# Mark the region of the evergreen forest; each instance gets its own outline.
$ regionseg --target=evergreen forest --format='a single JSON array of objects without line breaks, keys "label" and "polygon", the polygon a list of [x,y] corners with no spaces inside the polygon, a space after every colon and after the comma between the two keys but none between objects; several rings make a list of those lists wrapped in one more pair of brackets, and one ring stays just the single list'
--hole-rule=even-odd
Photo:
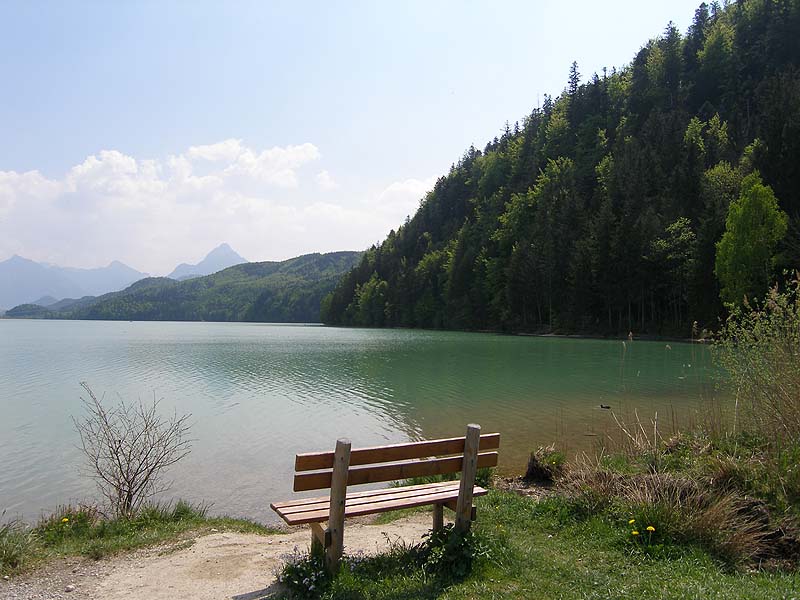
[{"label": "evergreen forest", "polygon": [[412,327],[502,331],[613,334],[641,333],[689,336],[693,328],[717,328],[729,309],[763,293],[788,270],[800,268],[800,0],[745,0],[727,4],[700,4],[685,34],[669,23],[660,36],[647,42],[626,66],[583,75],[573,62],[562,94],[545,100],[518,123],[506,123],[502,133],[481,149],[470,147],[422,200],[415,215],[366,252],[322,303],[322,320],[327,324],[381,327]]}]

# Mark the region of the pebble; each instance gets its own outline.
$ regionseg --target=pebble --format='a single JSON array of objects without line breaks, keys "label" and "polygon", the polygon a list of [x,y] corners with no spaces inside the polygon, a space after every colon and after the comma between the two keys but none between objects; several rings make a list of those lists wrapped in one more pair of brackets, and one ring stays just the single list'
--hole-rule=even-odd
[{"label": "pebble", "polygon": [[6,581],[9,581],[10,580],[10,576],[6,575],[4,577],[3,575],[3,579]]},{"label": "pebble", "polygon": [[77,586],[70,584],[64,588],[65,593],[66,592],[71,592],[75,590]]}]

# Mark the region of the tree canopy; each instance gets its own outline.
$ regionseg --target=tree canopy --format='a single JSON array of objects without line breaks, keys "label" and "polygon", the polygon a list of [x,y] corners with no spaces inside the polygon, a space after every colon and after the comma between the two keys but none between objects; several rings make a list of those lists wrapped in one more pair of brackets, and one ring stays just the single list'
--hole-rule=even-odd
[{"label": "tree canopy", "polygon": [[[577,63],[570,65],[565,90],[558,98],[548,97],[519,123],[509,124],[481,150],[471,146],[421,201],[416,214],[364,254],[359,264],[344,276],[323,304],[323,322],[348,325],[607,333],[638,332],[687,335],[694,321],[714,328],[725,309],[720,298],[761,291],[773,255],[780,255],[788,267],[800,267],[800,47],[800,0],[748,0],[724,5],[701,3],[685,35],[670,22],[661,36],[646,43],[627,66],[592,74],[584,83]],[[752,248],[753,269],[746,290],[732,289],[724,234],[747,245],[756,235],[763,244]],[[773,219],[743,238],[744,232],[727,234],[741,209],[748,213],[774,204]],[[783,212],[788,216],[788,227],[781,226]]]}]

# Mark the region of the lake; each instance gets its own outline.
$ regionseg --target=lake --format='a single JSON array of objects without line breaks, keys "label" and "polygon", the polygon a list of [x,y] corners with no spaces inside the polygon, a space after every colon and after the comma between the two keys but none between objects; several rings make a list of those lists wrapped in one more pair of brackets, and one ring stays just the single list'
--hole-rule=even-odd
[{"label": "lake", "polygon": [[81,415],[81,380],[107,400],[162,398],[162,410],[192,413],[193,452],[172,470],[172,496],[214,503],[211,511],[275,522],[269,502],[290,498],[294,453],[332,449],[337,437],[350,437],[354,447],[463,434],[468,422],[480,423],[484,432],[501,431],[501,473],[523,472],[529,450],[554,441],[572,454],[593,449],[607,436],[620,433],[605,405],[630,418],[635,408],[647,423],[658,412],[661,425],[685,420],[714,399],[713,369],[707,347],[670,342],[620,341],[406,330],[373,330],[273,324],[0,320],[0,512],[32,518],[65,502],[91,501],[95,494],[92,482],[81,473],[82,458],[71,417]]}]

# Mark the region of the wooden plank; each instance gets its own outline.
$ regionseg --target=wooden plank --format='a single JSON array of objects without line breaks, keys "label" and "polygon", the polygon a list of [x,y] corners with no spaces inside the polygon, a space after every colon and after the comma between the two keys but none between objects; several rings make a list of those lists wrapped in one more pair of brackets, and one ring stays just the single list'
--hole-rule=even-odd
[{"label": "wooden plank", "polygon": [[336,444],[333,468],[331,476],[328,528],[326,533],[330,534],[330,542],[325,549],[326,568],[330,574],[338,573],[339,564],[344,548],[344,532],[345,506],[351,448],[351,442],[347,439],[339,439]]},{"label": "wooden plank", "polygon": [[[346,507],[346,518],[391,511],[403,508],[409,508],[433,504],[440,504],[457,498],[457,490],[445,490],[415,497],[363,504],[351,507]],[[328,514],[328,509],[316,511],[309,511],[283,517],[289,525],[298,525],[327,520]],[[473,491],[473,497],[483,496],[488,493],[485,489],[476,486]]]},{"label": "wooden plank", "polygon": [[[401,488],[390,488],[391,493],[371,494],[354,497],[348,494],[346,500],[347,507],[378,501],[383,501],[404,498],[409,498],[418,495],[422,495],[434,492],[440,492],[448,490],[458,492],[459,488],[459,481],[450,482],[448,486],[423,487],[422,489],[408,490]],[[280,509],[280,513],[285,515],[322,509],[329,505],[329,497],[324,497],[317,502],[300,504],[287,506]]]},{"label": "wooden plank", "polygon": [[[454,512],[456,512],[457,508],[457,499],[444,503],[444,507],[445,506]],[[473,505],[471,513],[471,521],[475,521],[477,517],[476,507]]]},{"label": "wooden plank", "polygon": [[323,549],[326,548],[329,542],[329,537],[326,531],[319,522],[311,522],[310,525],[312,533],[312,548],[315,544],[319,544]]},{"label": "wooden plank", "polygon": [[[414,477],[440,475],[462,471],[464,460],[462,456],[457,457],[432,459],[420,461],[412,461],[383,465],[353,468],[349,470],[347,485],[356,485],[406,479]],[[295,492],[329,488],[332,480],[331,472],[305,473],[295,475],[293,488]],[[478,454],[476,468],[493,467],[498,464],[498,452],[486,452]]]},{"label": "wooden plank", "polygon": [[[348,491],[347,498],[347,502],[359,497],[395,493],[399,491],[410,491],[438,487],[459,486],[458,480],[446,481],[409,486],[387,487],[376,490],[372,490],[353,492]],[[269,506],[274,510],[278,510],[290,507],[329,501],[329,495],[310,498],[298,498],[287,501],[272,503]]]},{"label": "wooden plank", "polygon": [[441,530],[444,526],[444,508],[443,504],[439,503],[433,505],[432,530],[437,531]]},{"label": "wooden plank", "polygon": [[473,489],[478,466],[480,431],[480,426],[476,424],[468,424],[463,459],[463,467],[461,471],[460,488],[457,503],[455,525],[456,531],[468,531],[471,525],[471,521],[473,494]]},{"label": "wooden plank", "polygon": [[[355,466],[375,463],[390,462],[455,454],[463,454],[464,446],[464,437],[451,438],[354,449],[351,452],[350,466]],[[319,452],[315,453],[304,453],[296,455],[295,470],[299,472],[332,468],[333,462],[333,452]],[[500,447],[500,433],[495,433],[481,435],[480,446],[480,451],[495,450]]]}]

